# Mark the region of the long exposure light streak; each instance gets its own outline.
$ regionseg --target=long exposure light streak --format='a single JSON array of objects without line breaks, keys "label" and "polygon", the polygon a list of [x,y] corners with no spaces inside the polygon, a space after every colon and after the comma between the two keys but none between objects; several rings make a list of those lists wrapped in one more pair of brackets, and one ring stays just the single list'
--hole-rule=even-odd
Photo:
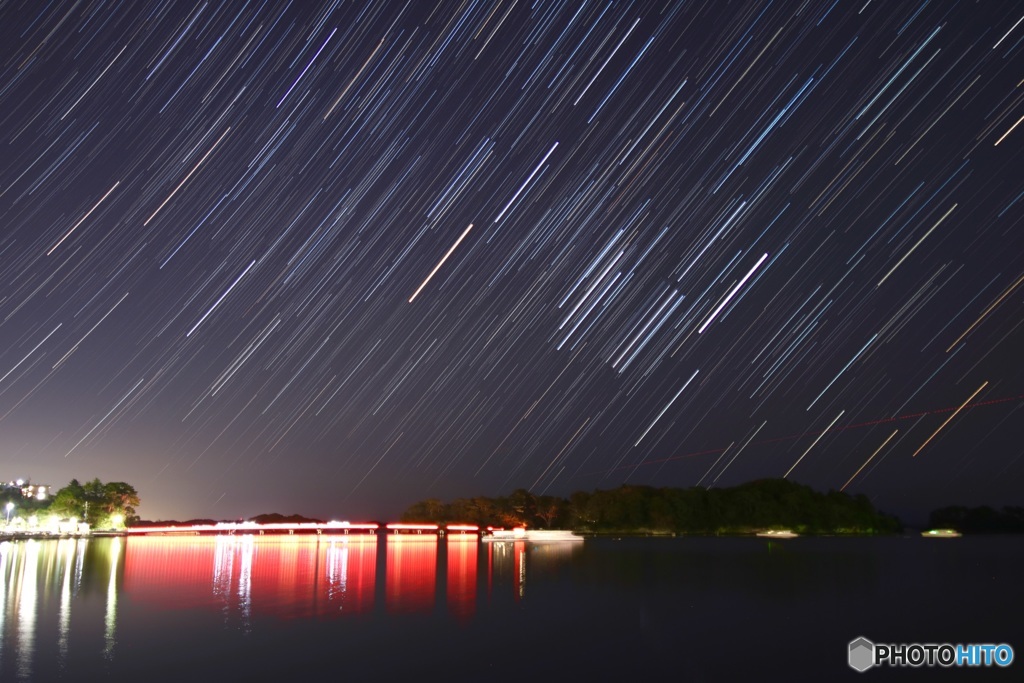
[{"label": "long exposure light streak", "polygon": [[511,206],[516,200],[558,146],[560,144],[556,141],[526,179],[519,187],[513,196],[503,207],[494,220],[495,224],[500,221]]},{"label": "long exposure light streak", "polygon": [[871,461],[900,430],[897,429],[887,438],[885,440],[853,474],[839,490],[843,491]]},{"label": "long exposure light streak", "polygon": [[889,277],[917,248],[957,207],[955,203],[897,262],[882,278],[875,287],[881,286]]},{"label": "long exposure light streak", "polygon": [[187,182],[212,153],[224,138],[232,130],[229,126],[221,135],[213,145],[196,164],[149,217],[143,222],[143,226],[147,226],[175,195]]},{"label": "long exposure light streak", "polygon": [[845,412],[845,409],[841,411],[825,429],[793,464],[782,477],[787,479],[789,475],[804,458],[813,448],[818,443]]},{"label": "long exposure light streak", "polygon": [[96,203],[89,211],[84,214],[75,225],[70,228],[51,249],[46,252],[47,256],[51,255],[100,205],[119,185],[121,181],[117,181]]},{"label": "long exposure light streak", "polygon": [[971,400],[986,387],[989,381],[985,381],[959,407],[924,441],[912,455],[912,457],[916,457],[950,421],[969,404]]},{"label": "long exposure light streak", "polygon": [[700,327],[697,334],[702,334],[731,300],[753,274],[768,257],[769,253],[765,253],[734,287]]},{"label": "long exposure light streak", "polygon": [[452,245],[419,286],[408,300],[408,303],[412,303],[429,282],[468,234],[474,225],[470,223],[460,236]]},{"label": "long exposure light streak", "polygon": [[186,337],[190,337],[193,333],[220,304],[255,264],[254,259],[221,295],[216,301],[193,326],[186,334]]},{"label": "long exposure light streak", "polygon": [[954,340],[946,349],[947,354],[963,339],[991,312],[1024,281],[1024,275],[1022,275],[1009,287],[979,315],[975,321],[965,329],[963,333]]},{"label": "long exposure light streak", "polygon": [[658,414],[648,427],[634,444],[634,448],[639,444],[670,407],[696,376],[700,370],[695,370],[689,378],[677,392],[673,397]]}]

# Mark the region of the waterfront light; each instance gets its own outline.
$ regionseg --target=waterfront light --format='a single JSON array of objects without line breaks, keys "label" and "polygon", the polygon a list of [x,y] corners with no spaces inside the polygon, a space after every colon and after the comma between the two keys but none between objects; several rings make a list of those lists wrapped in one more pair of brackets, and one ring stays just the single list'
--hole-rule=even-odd
[{"label": "waterfront light", "polygon": [[15,506],[13,502],[8,502],[6,505],[6,521],[9,526],[11,513]]}]

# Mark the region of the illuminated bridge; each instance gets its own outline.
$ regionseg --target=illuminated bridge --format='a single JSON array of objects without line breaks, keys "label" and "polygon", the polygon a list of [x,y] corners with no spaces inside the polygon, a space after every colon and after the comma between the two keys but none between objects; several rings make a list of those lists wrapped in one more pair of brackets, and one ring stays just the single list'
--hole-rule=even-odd
[{"label": "illuminated bridge", "polygon": [[154,526],[127,528],[127,535],[162,536],[248,535],[366,535],[375,536],[379,534],[394,535],[427,535],[431,536],[460,535],[479,535],[479,526],[464,524],[449,524],[444,526],[436,524],[386,523],[388,524],[337,522],[333,521],[325,523],[285,523],[225,522],[210,524]]}]

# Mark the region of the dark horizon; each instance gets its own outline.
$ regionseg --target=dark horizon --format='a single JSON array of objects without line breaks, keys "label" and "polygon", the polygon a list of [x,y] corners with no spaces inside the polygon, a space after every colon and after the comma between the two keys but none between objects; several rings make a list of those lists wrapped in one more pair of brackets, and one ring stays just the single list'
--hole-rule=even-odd
[{"label": "dark horizon", "polygon": [[945,505],[1024,505],[1024,362],[1024,105],[1020,81],[1024,28],[1018,3],[710,4],[506,3],[149,3],[123,7],[96,0],[69,6],[4,5],[0,24],[0,471],[61,487],[73,478],[129,482],[140,493],[142,518],[240,518],[268,512],[354,519],[388,518],[420,499],[505,495],[518,488],[552,496],[634,484],[723,487],[769,476],[868,496],[875,507],[909,521]]}]

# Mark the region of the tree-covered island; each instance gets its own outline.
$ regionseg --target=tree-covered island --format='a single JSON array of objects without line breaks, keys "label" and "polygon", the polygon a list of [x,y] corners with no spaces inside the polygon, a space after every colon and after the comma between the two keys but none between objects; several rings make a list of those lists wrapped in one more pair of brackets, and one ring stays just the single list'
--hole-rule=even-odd
[{"label": "tree-covered island", "polygon": [[25,496],[21,485],[5,485],[0,493],[0,503],[5,515],[3,520],[8,530],[28,530],[50,526],[57,520],[72,520],[87,524],[94,529],[122,529],[138,521],[136,510],[140,503],[139,495],[134,487],[124,482],[104,482],[97,478],[83,484],[75,479],[51,495],[39,496]]},{"label": "tree-covered island", "polygon": [[483,526],[547,528],[570,528],[577,532],[602,534],[747,534],[770,529],[787,529],[804,534],[875,534],[898,533],[903,527],[896,517],[878,512],[865,495],[852,496],[836,491],[820,493],[807,486],[780,479],[764,479],[729,488],[709,489],[696,487],[687,489],[624,485],[616,489],[574,493],[567,498],[533,494],[521,488],[508,496],[495,498],[479,497],[457,499],[449,503],[429,499],[415,503],[402,514],[402,521],[467,522]]}]

